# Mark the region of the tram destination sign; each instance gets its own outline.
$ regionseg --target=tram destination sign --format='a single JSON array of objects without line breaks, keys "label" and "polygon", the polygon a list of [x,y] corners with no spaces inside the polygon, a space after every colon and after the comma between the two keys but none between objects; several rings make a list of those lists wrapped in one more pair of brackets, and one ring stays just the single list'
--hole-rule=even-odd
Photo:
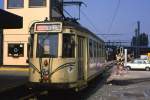
[{"label": "tram destination sign", "polygon": [[36,23],[35,25],[34,32],[61,32],[62,30],[62,23],[60,22],[53,22],[49,23]]}]

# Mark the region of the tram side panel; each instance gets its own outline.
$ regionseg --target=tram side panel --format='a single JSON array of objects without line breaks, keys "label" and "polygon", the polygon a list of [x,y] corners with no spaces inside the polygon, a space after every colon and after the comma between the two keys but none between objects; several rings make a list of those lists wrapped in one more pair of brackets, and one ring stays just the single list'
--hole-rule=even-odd
[{"label": "tram side panel", "polygon": [[89,58],[88,62],[89,60],[88,64],[89,62],[88,68],[89,66],[88,70],[89,68],[88,73],[88,80],[91,80],[92,79],[101,73],[102,73],[105,68],[104,63],[105,65],[105,55],[103,54],[104,50],[103,46],[101,45],[104,45],[102,41],[96,40],[96,39],[92,37],[93,38],[89,38],[89,53],[88,60]]}]

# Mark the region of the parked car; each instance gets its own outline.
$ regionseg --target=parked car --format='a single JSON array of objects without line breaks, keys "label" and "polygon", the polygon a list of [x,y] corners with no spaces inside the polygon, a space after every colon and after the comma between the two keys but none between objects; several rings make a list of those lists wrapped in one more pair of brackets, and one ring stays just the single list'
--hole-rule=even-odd
[{"label": "parked car", "polygon": [[125,68],[128,70],[135,69],[145,69],[146,71],[150,71],[150,61],[146,60],[138,59],[136,59],[130,62],[128,62],[125,64]]}]

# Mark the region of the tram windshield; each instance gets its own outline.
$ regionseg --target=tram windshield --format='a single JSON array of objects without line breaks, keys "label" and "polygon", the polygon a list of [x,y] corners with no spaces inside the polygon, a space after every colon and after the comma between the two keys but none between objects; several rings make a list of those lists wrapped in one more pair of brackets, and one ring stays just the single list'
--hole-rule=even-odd
[{"label": "tram windshield", "polygon": [[38,38],[37,51],[37,57],[48,57],[57,58],[58,54],[58,34],[57,33],[53,34],[54,33],[48,34],[49,33],[45,34],[41,33],[43,34],[38,34]]}]

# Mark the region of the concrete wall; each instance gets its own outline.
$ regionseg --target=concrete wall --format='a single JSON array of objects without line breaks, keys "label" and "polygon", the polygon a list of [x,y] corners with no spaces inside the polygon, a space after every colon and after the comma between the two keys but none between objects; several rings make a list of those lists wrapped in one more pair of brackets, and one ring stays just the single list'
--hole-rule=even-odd
[{"label": "concrete wall", "polygon": [[[4,36],[3,45],[4,43],[3,52],[4,50],[3,55],[3,65],[27,65],[26,61],[27,57],[27,46],[29,34],[29,28],[31,24],[35,21],[41,21],[45,19],[45,18],[50,16],[50,0],[47,0],[47,4],[46,7],[39,7],[33,8],[29,8],[29,0],[24,0],[24,8],[12,9],[7,9],[7,0],[4,0],[4,8],[5,10],[18,15],[23,17],[23,28],[21,29],[5,29],[4,32]],[[13,57],[8,57],[8,43],[23,43],[24,45],[24,57],[15,58]]]}]

